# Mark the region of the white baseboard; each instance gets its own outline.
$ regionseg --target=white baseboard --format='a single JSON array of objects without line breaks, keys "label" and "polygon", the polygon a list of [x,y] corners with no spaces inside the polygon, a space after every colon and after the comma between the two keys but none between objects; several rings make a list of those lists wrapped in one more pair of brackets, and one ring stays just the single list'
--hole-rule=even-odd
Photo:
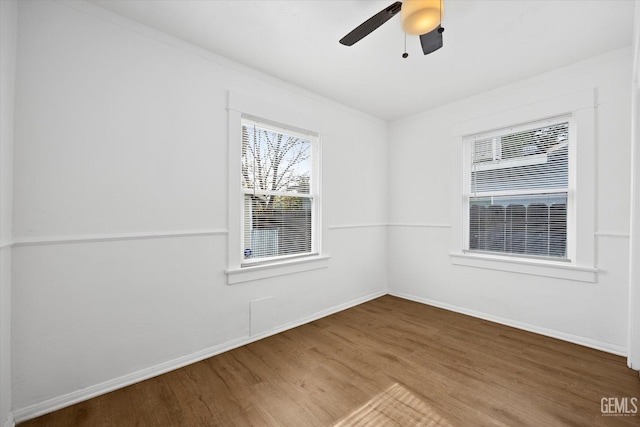
[{"label": "white baseboard", "polygon": [[342,304],[337,305],[265,332],[254,336],[246,336],[218,345],[207,348],[195,353],[181,357],[129,374],[98,384],[13,411],[12,415],[5,425],[7,427],[13,427],[16,422],[22,422],[72,405],[157,376],[211,357],[216,355],[302,325],[358,305],[387,294],[386,290],[380,290],[360,297]]},{"label": "white baseboard", "polygon": [[510,319],[492,315],[429,299],[403,293],[389,291],[388,294],[393,296],[456,312],[500,324],[558,339],[591,348],[613,354],[626,357],[627,349],[621,346],[601,342],[587,338],[554,330],[528,324]]},{"label": "white baseboard", "polygon": [[10,413],[8,417],[5,421],[4,426],[5,427],[15,427],[15,421],[12,415]]},{"label": "white baseboard", "polygon": [[394,296],[501,324],[554,338],[622,356],[626,356],[626,348],[600,342],[582,337],[531,325],[509,319],[491,315],[437,301],[398,292],[389,292],[381,290],[329,308],[254,336],[246,336],[181,357],[120,377],[14,411],[3,427],[14,427],[16,422],[22,422],[127,386],[131,385],[203,360],[216,355],[302,325],[344,310],[388,294]]}]

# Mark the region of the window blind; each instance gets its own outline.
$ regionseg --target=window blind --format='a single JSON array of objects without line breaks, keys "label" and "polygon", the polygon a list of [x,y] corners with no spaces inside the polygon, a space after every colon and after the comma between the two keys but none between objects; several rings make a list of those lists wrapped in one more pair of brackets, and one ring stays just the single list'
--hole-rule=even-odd
[{"label": "window blind", "polygon": [[312,254],[314,236],[313,233],[315,193],[314,188],[314,145],[312,137],[261,123],[242,120],[242,191],[244,195],[243,212],[243,266],[251,265],[280,258]]},{"label": "window blind", "polygon": [[569,154],[570,126],[568,121],[556,120],[471,138],[468,161],[469,250],[524,256],[550,257],[556,259],[567,259],[567,210],[569,187]]}]

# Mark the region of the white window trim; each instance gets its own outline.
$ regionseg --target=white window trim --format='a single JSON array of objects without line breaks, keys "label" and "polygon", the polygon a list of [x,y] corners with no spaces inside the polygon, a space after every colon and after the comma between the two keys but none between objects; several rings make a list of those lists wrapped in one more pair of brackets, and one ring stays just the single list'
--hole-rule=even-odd
[{"label": "white window trim", "polygon": [[[567,192],[567,242],[574,242],[576,233],[575,214],[575,203],[574,198],[576,185],[575,148],[576,141],[575,128],[575,123],[572,117],[568,115],[563,115],[545,120],[517,126],[510,126],[513,132],[540,127],[544,124],[551,125],[567,122],[569,123],[569,177],[568,188],[564,188],[537,190],[528,190],[526,194]],[[472,140],[487,137],[487,135],[468,135],[463,138],[463,175],[463,195],[465,202],[463,209],[462,231],[464,238],[462,249],[464,254],[482,255],[482,252],[469,250],[469,203],[471,180],[470,171],[467,162],[471,158]],[[547,154],[541,154],[522,158],[503,160],[499,167],[515,165],[538,164],[541,156],[546,160]],[[546,259],[543,261],[560,261],[565,263],[575,258],[575,246],[567,244],[567,251],[566,258],[558,259]],[[493,252],[487,255],[495,255],[510,259],[525,259],[533,256]],[[523,194],[519,190],[517,191],[494,191],[491,195],[506,196]],[[509,129],[501,129],[496,131],[489,132],[488,136],[495,135],[504,135]],[[489,165],[481,165],[475,169],[480,170]],[[539,258],[532,261],[541,261]]]},{"label": "white window trim", "polygon": [[275,263],[252,266],[226,270],[228,278],[228,284],[234,284],[274,277],[320,269],[327,268],[330,257],[317,255],[312,255],[297,259],[287,260],[282,260]]},{"label": "white window trim", "polygon": [[[228,267],[226,271],[228,285],[308,271],[327,268],[330,257],[323,253],[322,244],[323,230],[322,226],[321,145],[321,136],[317,133],[305,130],[315,128],[313,121],[296,111],[286,107],[280,106],[230,90],[228,102],[228,179],[229,186],[228,195]],[[271,124],[316,138],[315,147],[317,158],[315,162],[317,166],[317,192],[314,204],[313,226],[314,230],[314,253],[300,257],[279,259],[269,263],[261,263],[251,266],[243,266],[241,238],[242,234],[243,191],[241,181],[241,122],[244,117]]]},{"label": "white window trim", "polygon": [[[450,257],[452,264],[478,268],[504,271],[592,283],[597,281],[597,269],[595,265],[595,217],[596,211],[595,188],[596,163],[595,150],[595,89],[587,89],[537,103],[522,106],[457,124],[452,131],[453,158],[459,159],[454,170],[454,188],[458,189],[452,196],[452,211],[453,221]],[[533,259],[506,255],[465,252],[468,240],[467,231],[468,214],[465,209],[466,203],[464,185],[467,179],[465,175],[464,138],[468,135],[480,134],[521,124],[534,122],[570,114],[575,133],[572,137],[575,142],[570,151],[570,184],[569,197],[574,199],[572,205],[573,209],[567,213],[568,217],[567,242],[569,261],[563,260]]]},{"label": "white window trim", "polygon": [[[284,191],[279,191],[257,190],[257,193],[264,195],[283,196],[292,196],[309,199],[312,207],[311,224],[312,229],[311,248],[309,252],[291,255],[279,256],[269,258],[242,260],[241,265],[243,269],[250,267],[259,266],[267,264],[278,264],[296,258],[305,258],[317,256],[319,252],[318,226],[317,226],[320,213],[318,209],[319,203],[319,190],[320,146],[319,135],[308,132],[302,132],[292,129],[265,123],[259,119],[242,114],[241,117],[241,123],[245,125],[252,125],[282,134],[294,136],[310,141],[312,165],[310,190],[308,194],[300,193],[292,193]],[[256,190],[242,187],[242,196],[249,194],[256,194]],[[241,233],[240,242],[245,241],[245,228],[241,226]],[[243,210],[240,217],[246,217],[245,207],[243,203]]]}]

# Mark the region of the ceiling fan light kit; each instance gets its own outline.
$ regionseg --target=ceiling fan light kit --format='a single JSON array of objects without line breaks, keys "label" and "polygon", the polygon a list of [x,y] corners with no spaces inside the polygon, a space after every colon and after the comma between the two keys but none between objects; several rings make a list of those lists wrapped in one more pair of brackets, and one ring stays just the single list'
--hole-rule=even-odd
[{"label": "ceiling fan light kit", "polygon": [[[370,18],[361,24],[341,39],[340,43],[347,46],[351,46],[372,32],[401,11],[402,28],[406,35],[419,35],[424,56],[444,46],[442,35],[444,29],[441,25],[443,10],[443,0],[406,0],[402,2],[397,1]],[[408,56],[405,48],[404,59]]]},{"label": "ceiling fan light kit", "polygon": [[405,0],[402,5],[401,13],[402,23],[402,28],[404,32],[410,35],[421,35],[430,32],[440,25],[442,14],[442,0]]}]

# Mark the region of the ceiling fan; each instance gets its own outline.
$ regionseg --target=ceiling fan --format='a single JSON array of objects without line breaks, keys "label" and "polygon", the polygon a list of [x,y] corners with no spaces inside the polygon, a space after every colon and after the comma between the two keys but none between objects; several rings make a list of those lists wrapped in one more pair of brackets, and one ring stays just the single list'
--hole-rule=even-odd
[{"label": "ceiling fan", "polygon": [[[443,7],[442,0],[406,0],[403,2],[397,1],[373,16],[361,24],[341,39],[340,43],[347,46],[351,46],[372,32],[393,17],[399,12],[401,12],[403,31],[407,34],[420,36],[421,45],[424,55],[434,52],[443,46],[443,41],[442,34],[444,29],[441,25]],[[405,52],[402,56],[406,58],[409,55]]]}]

